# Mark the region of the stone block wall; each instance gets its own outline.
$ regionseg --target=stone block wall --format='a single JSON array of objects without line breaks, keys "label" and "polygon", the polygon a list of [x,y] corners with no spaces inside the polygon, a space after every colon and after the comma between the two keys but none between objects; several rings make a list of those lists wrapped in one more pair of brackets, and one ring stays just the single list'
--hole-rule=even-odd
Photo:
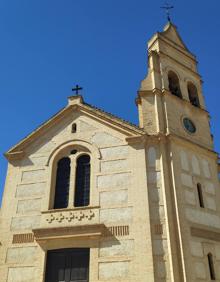
[{"label": "stone block wall", "polygon": [[[151,244],[147,245],[149,229],[148,215],[145,211],[148,205],[147,198],[142,198],[142,191],[147,191],[146,171],[144,148],[132,148],[125,140],[126,135],[107,127],[102,123],[77,113],[72,113],[50,129],[25,149],[25,158],[11,163],[6,183],[2,209],[2,222],[1,227],[3,240],[2,241],[0,261],[0,272],[1,282],[44,282],[46,249],[58,248],[83,246],[91,247],[90,276],[91,282],[100,281],[141,281],[141,277],[148,275],[150,280],[153,276],[152,269],[148,270],[143,258],[149,261],[152,254]],[[91,177],[91,209],[75,210],[52,211],[48,210],[50,203],[54,183],[51,162],[54,152],[66,144],[72,143],[68,150],[79,144],[77,148],[81,149],[85,145],[86,150],[91,151],[91,165],[93,173]],[[70,240],[62,241],[46,242],[42,248],[34,239],[32,233],[32,229],[54,227],[61,227],[77,225],[94,224],[104,223],[112,235],[105,235],[99,240],[79,240],[74,243]],[[73,122],[77,124],[77,133],[71,133],[71,126]],[[137,225],[140,221],[146,222],[146,226],[142,224]],[[152,175],[152,181],[155,181],[155,175]],[[99,151],[100,157],[95,153]],[[139,200],[144,202],[141,206]],[[138,171],[139,175],[134,172],[134,170]],[[74,220],[71,219],[74,213]]]}]

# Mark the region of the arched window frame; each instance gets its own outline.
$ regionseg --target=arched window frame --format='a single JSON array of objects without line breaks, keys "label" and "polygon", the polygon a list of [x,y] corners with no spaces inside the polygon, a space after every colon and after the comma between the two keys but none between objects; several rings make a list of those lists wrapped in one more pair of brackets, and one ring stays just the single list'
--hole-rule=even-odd
[{"label": "arched window frame", "polygon": [[71,159],[68,157],[62,157],[57,163],[56,170],[54,194],[53,208],[56,209],[63,208],[67,208],[69,199],[70,182],[71,168]]},{"label": "arched window frame", "polygon": [[198,93],[198,89],[195,84],[191,81],[188,81],[187,83],[187,87],[188,97],[191,104],[196,107],[200,107],[200,101]]},{"label": "arched window frame", "polygon": [[[73,203],[74,207],[90,206],[91,188],[91,157],[90,155],[86,153],[81,153],[83,154],[79,154],[75,160],[75,179],[74,196]],[[80,176],[78,170],[78,162],[80,159],[81,158],[85,156],[88,156],[89,158],[89,179],[89,194],[88,199],[89,197],[88,203],[85,204],[79,203],[79,199],[77,199],[77,188],[78,190],[77,184],[79,176]],[[86,175],[84,175],[84,181],[85,179]]]},{"label": "arched window frame", "polygon": [[[177,73],[171,69],[167,71],[167,72],[168,88],[171,94],[181,99],[183,98],[181,89],[180,84],[180,79]],[[171,88],[170,83],[171,85],[170,80],[171,82],[170,77],[173,76],[177,81],[176,86],[176,90]]]},{"label": "arched window frame", "polygon": [[[90,206],[99,206],[99,197],[94,187],[96,187],[96,176],[100,171],[100,166],[101,154],[99,148],[95,145],[83,140],[75,140],[73,141],[68,141],[60,145],[55,149],[51,153],[46,164],[46,168],[48,176],[48,180],[45,191],[45,195],[44,200],[42,206],[42,212],[45,212],[49,210],[53,210],[54,200],[55,194],[56,172],[57,163],[61,158],[69,156],[71,157],[71,177],[70,182],[69,203],[67,209],[71,209],[75,208],[73,204],[75,183],[75,170],[76,172],[75,166],[76,162],[75,161],[78,157],[84,154],[88,154],[90,157],[91,166],[90,181],[91,188],[90,191]],[[69,153],[75,150],[78,150],[74,155]]]}]

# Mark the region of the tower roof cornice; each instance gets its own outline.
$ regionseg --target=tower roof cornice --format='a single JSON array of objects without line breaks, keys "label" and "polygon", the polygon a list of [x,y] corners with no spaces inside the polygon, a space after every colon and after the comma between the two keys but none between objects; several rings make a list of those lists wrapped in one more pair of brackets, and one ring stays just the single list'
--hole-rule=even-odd
[{"label": "tower roof cornice", "polygon": [[[196,57],[187,47],[183,40],[182,39],[177,29],[177,26],[172,23],[173,22],[169,22],[164,26],[163,31],[159,31],[154,34],[148,42],[148,50],[150,51],[153,47],[158,41],[163,42],[174,48],[183,53],[189,57],[193,60],[197,62]],[[160,48],[160,44],[158,44],[158,48]]]}]

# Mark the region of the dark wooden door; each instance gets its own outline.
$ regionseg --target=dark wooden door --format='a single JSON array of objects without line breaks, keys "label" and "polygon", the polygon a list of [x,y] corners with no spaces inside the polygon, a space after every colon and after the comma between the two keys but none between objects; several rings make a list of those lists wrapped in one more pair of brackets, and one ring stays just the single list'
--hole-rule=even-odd
[{"label": "dark wooden door", "polygon": [[89,253],[90,253],[88,248],[75,248],[73,249],[64,249],[48,251],[47,256],[46,273],[46,277],[45,282],[89,282]]}]

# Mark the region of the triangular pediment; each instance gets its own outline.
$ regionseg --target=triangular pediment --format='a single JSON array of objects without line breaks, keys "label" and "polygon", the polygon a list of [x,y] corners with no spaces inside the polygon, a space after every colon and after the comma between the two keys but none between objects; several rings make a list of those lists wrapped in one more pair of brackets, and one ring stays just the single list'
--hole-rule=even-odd
[{"label": "triangular pediment", "polygon": [[[37,147],[41,147],[41,150],[47,150],[48,144],[49,144],[45,138],[50,131],[50,138],[52,142],[49,143],[53,145],[53,140],[56,144],[56,138],[60,139],[58,135],[62,132],[62,136],[66,134],[66,131],[70,132],[70,128],[75,119],[78,118],[79,132],[84,132],[92,135],[94,131],[96,131],[100,124],[107,132],[94,135],[92,141],[98,144],[101,140],[105,139],[107,143],[111,141],[117,143],[117,138],[112,137],[108,133],[108,128],[118,131],[126,137],[131,137],[144,134],[143,130],[137,126],[130,123],[124,120],[97,108],[83,102],[82,97],[80,99],[73,101],[74,99],[69,99],[69,104],[63,109],[50,119],[43,124],[22,140],[16,145],[9,150],[5,155],[9,159],[19,159],[23,157],[25,149],[33,144]],[[86,117],[86,119],[79,119],[80,115],[82,117]],[[90,121],[96,121],[91,123]]]}]

